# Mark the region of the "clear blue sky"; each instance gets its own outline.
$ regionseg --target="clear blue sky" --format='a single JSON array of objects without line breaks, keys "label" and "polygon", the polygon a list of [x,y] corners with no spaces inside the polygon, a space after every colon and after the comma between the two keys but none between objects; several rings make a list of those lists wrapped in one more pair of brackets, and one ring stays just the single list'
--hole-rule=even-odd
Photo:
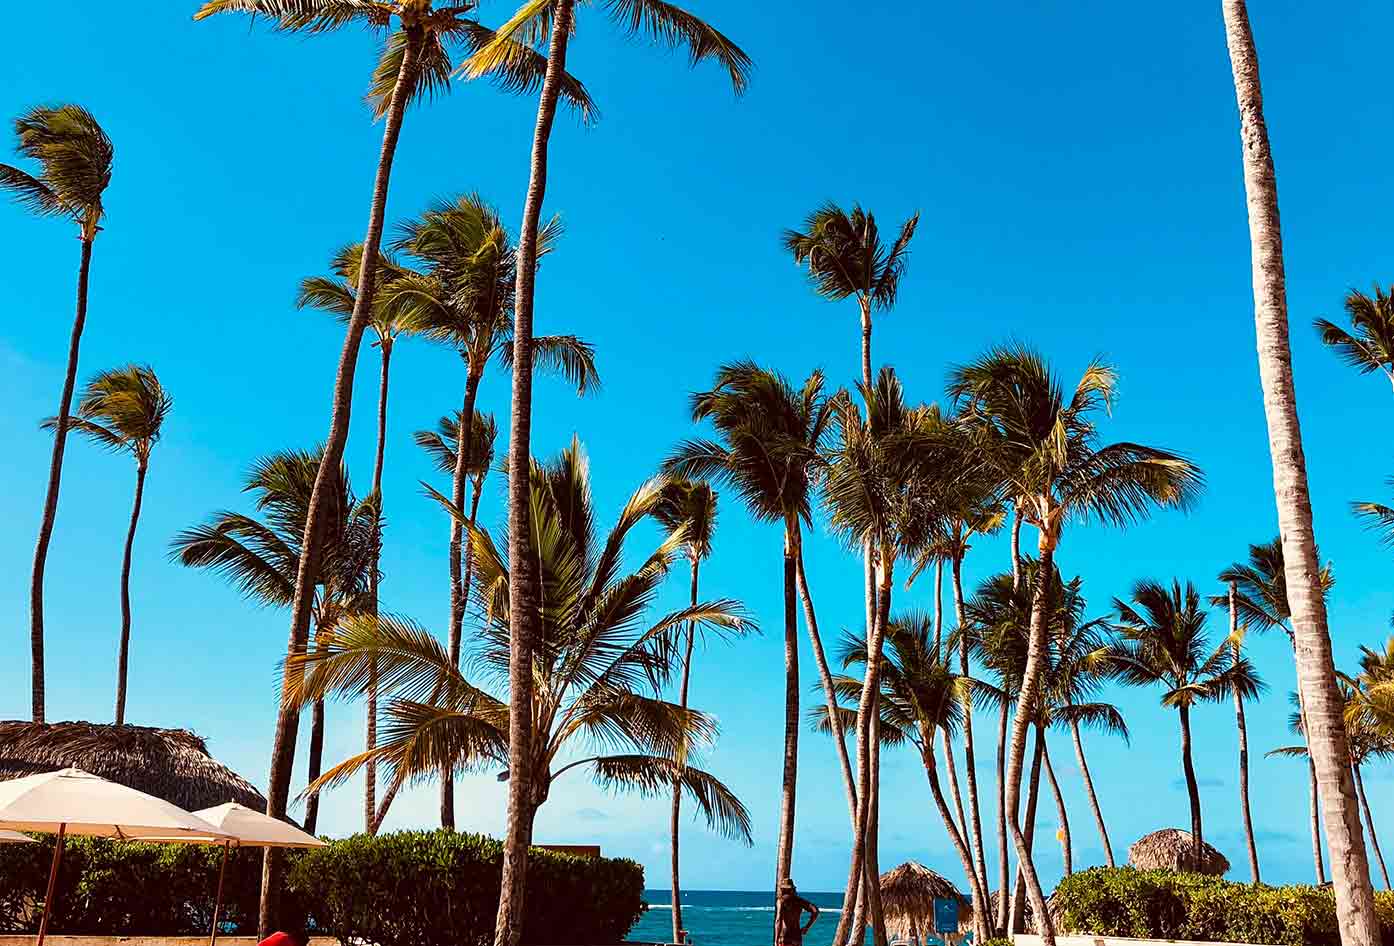
[{"label": "clear blue sky", "polygon": [[[1057,557],[1066,574],[1080,574],[1095,614],[1140,577],[1190,578],[1211,592],[1219,569],[1277,531],[1257,375],[1236,116],[1218,4],[1008,3],[701,3],[696,7],[747,48],[759,66],[748,96],[734,101],[719,73],[614,37],[597,9],[583,9],[570,65],[598,98],[603,118],[592,130],[562,118],[555,133],[548,210],[564,214],[568,235],[539,278],[538,331],[578,333],[595,343],[606,387],[582,402],[551,380],[538,384],[533,448],[552,454],[577,432],[591,452],[599,508],[605,520],[689,428],[685,402],[723,360],[751,356],[800,378],[820,366],[840,385],[858,372],[855,307],[816,300],[777,238],[821,200],[862,201],[889,227],[917,208],[923,214],[899,308],[877,324],[875,360],[895,364],[914,399],[940,398],[947,367],[1009,337],[1039,345],[1068,380],[1099,353],[1119,368],[1123,393],[1106,435],[1182,450],[1204,467],[1210,485],[1194,515],[1164,514],[1126,533],[1072,528]],[[131,721],[195,729],[219,758],[264,784],[286,615],[248,605],[213,576],[168,563],[168,538],[219,508],[247,508],[239,486],[254,457],[323,437],[341,329],[292,305],[298,279],[322,271],[333,249],[362,236],[379,134],[361,102],[376,47],[365,33],[309,38],[273,35],[238,18],[193,24],[193,1],[158,0],[137,16],[101,4],[68,5],[13,41],[0,64],[0,116],[40,102],[79,101],[97,113],[118,149],[106,228],[97,242],[81,375],[131,360],[152,362],[176,400],[165,438],[154,456],[135,559]],[[1389,388],[1356,376],[1315,344],[1310,319],[1337,313],[1346,288],[1394,281],[1389,232],[1394,114],[1380,40],[1394,31],[1394,12],[1384,0],[1352,0],[1339,14],[1299,0],[1274,0],[1253,8],[1283,210],[1297,379],[1319,539],[1338,576],[1330,616],[1339,663],[1388,634],[1390,556],[1346,512],[1349,499],[1387,499]],[[28,715],[28,577],[50,443],[36,424],[57,407],[79,250],[71,228],[0,206],[3,294],[0,501],[0,719]],[[782,706],[780,536],[726,501],[704,588],[743,599],[767,630],[763,639],[701,653],[692,697],[724,722],[722,742],[708,763],[744,797],[757,822],[753,851],[688,830],[686,881],[696,887],[767,888],[773,871]],[[132,463],[72,442],[48,573],[49,717],[108,721],[112,710],[120,552],[133,478]],[[446,521],[417,485],[436,476],[409,436],[459,404],[463,372],[453,354],[407,340],[396,357],[387,474],[386,605],[439,629],[447,616]],[[388,217],[399,221],[438,197],[476,189],[518,220],[535,105],[474,85],[407,116]],[[1187,822],[1175,719],[1150,692],[1119,693],[1134,740],[1090,739],[1092,765],[1118,853],[1145,831]],[[1285,640],[1252,643],[1271,693],[1250,715],[1256,810],[1266,880],[1311,878],[1303,766],[1261,754],[1282,743],[1293,670]],[[666,806],[604,796],[579,779],[557,785],[539,821],[539,840],[591,841],[644,862],[655,885],[665,876]],[[830,745],[803,736],[795,877],[808,889],[841,887],[847,846],[846,811]],[[886,754],[883,865],[912,856],[959,874],[915,759]],[[1209,837],[1245,872],[1237,811],[1232,709],[1200,709],[1196,751]],[[821,531],[808,547],[810,578],[825,628],[858,620],[858,564]],[[377,355],[365,346],[348,460],[360,486],[370,479]],[[1101,859],[1067,740],[1051,744],[1072,803],[1078,866]],[[461,824],[501,832],[502,789],[488,776],[460,785]],[[361,740],[361,706],[332,706],[326,757],[336,762]],[[327,798],[322,826],[343,834],[358,827],[358,791]],[[431,825],[437,806],[430,787],[397,804],[390,825]],[[983,541],[966,563],[969,586],[1006,564],[1005,540]],[[1049,880],[1060,871],[1053,810],[1043,804],[1038,862]],[[1367,775],[1381,827],[1394,839],[1388,768]],[[506,413],[507,387],[498,373],[482,390],[481,407]],[[501,495],[491,487],[482,516],[497,525]],[[509,5],[488,0],[484,19],[502,21]],[[919,584],[899,601],[924,605],[928,589]]]}]

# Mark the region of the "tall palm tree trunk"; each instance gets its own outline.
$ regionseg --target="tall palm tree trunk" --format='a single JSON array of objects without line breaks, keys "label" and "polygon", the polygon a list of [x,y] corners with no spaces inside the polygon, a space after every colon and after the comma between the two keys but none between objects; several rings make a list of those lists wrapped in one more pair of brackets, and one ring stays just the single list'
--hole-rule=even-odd
[{"label": "tall palm tree trunk", "polygon": [[[462,642],[463,621],[467,598],[462,565],[463,552],[462,527],[458,519],[450,516],[449,570],[450,576],[450,619],[448,635],[449,654],[454,665],[459,666]],[[480,379],[480,370],[471,365],[468,371],[457,440],[456,461],[452,477],[451,500],[456,509],[463,509],[466,483],[472,447],[474,411]],[[453,772],[447,767],[442,767],[441,774],[440,817],[442,827],[453,831],[455,827]]]},{"label": "tall palm tree trunk", "polygon": [[[341,463],[348,434],[355,371],[361,340],[372,309],[378,256],[391,171],[409,93],[415,82],[424,34],[416,27],[409,28],[403,57],[386,116],[383,141],[376,175],[355,300],[337,372],[330,428],[310,499],[292,607],[287,654],[291,657],[306,651],[314,593],[314,570],[318,568],[325,500]],[[283,699],[278,713],[268,781],[266,813],[272,817],[285,818],[294,761],[299,709]],[[282,856],[278,849],[267,848],[264,854],[258,929],[260,939],[277,927]],[[282,695],[287,692],[297,670],[289,659],[283,672]]]},{"label": "tall palm tree trunk", "polygon": [[951,798],[952,798],[959,828],[966,838],[968,834],[967,818],[962,796],[953,749],[953,743],[947,730],[941,729],[940,734],[945,754],[945,768],[948,778]]},{"label": "tall palm tree trunk", "polygon": [[[1035,871],[1031,855],[1034,849],[1034,839],[1036,816],[1038,806],[1041,770],[1044,748],[1038,732],[1033,742],[1032,759],[1026,801],[1026,815],[1023,833],[1027,857],[1019,859],[1011,899],[1011,913],[1009,930],[1012,934],[1026,932],[1025,907],[1029,896],[1026,870]],[[1031,906],[1033,914],[1039,916],[1034,901]]]},{"label": "tall palm tree trunk", "polygon": [[1307,739],[1319,781],[1335,890],[1338,926],[1343,946],[1373,946],[1381,941],[1352,778],[1340,695],[1336,683],[1324,603],[1319,586],[1319,570],[1292,377],[1281,236],[1274,169],[1264,117],[1257,55],[1244,0],[1223,0],[1222,8],[1240,118],[1244,178],[1250,231],[1259,365],[1274,473],[1274,483],[1292,622],[1298,646],[1298,676],[1307,711]]},{"label": "tall palm tree trunk", "polygon": [[[1247,732],[1243,700],[1236,687],[1232,694],[1235,707],[1239,765],[1239,787],[1242,819],[1244,824],[1247,851],[1253,884],[1260,883],[1260,872],[1252,822],[1248,782],[1248,751]],[[1232,580],[1229,584],[1228,601],[1232,665],[1238,666],[1241,656],[1236,598],[1237,592],[1236,583]]]},{"label": "tall palm tree trunk", "polygon": [[501,894],[496,921],[495,946],[517,946],[521,937],[530,828],[524,822],[536,805],[536,792],[529,774],[532,755],[531,711],[533,694],[532,655],[539,628],[540,579],[531,557],[530,492],[531,457],[530,450],[533,362],[533,313],[540,216],[546,191],[549,140],[555,118],[573,21],[574,0],[557,0],[553,10],[547,65],[541,90],[530,162],[530,174],[518,244],[513,346],[514,350],[508,462],[508,515],[510,576],[509,757],[511,772]]},{"label": "tall palm tree trunk", "polygon": [[[986,888],[987,878],[976,767],[973,721],[973,701],[969,699],[964,702],[963,723],[966,786],[968,795],[970,846],[974,861],[974,868],[982,885]],[[962,555],[954,555],[951,566],[951,580],[955,611],[955,617],[960,633],[960,675],[969,678],[968,641],[962,630],[966,623],[961,573]]]},{"label": "tall palm tree trunk", "polygon": [[1070,724],[1073,744],[1086,793],[1102,843],[1107,866],[1114,867],[1115,863],[1105,821],[1084,752],[1079,726],[1077,720],[1071,720]]},{"label": "tall palm tree trunk", "polygon": [[1005,698],[999,710],[998,722],[996,763],[998,807],[997,832],[999,862],[998,867],[998,898],[995,933],[1006,934],[1008,930],[1010,903],[1008,892],[1010,870],[1006,799],[1006,755],[1009,721],[1009,703]]},{"label": "tall palm tree trunk", "polygon": [[867,391],[871,391],[873,378],[871,348],[873,324],[872,320],[870,299],[864,295],[858,297],[860,309],[861,344],[861,357],[862,379]]},{"label": "tall palm tree trunk", "polygon": [[[683,929],[681,900],[679,842],[680,828],[681,786],[674,784],[671,811],[671,872],[672,890],[671,903],[673,938],[672,943],[677,944],[682,942],[681,934]],[[679,695],[679,706],[685,711],[688,706],[689,684],[695,637],[695,625],[689,625],[685,649]],[[699,559],[695,553],[691,556],[691,572],[690,603],[694,608],[698,602]]]},{"label": "tall palm tree trunk", "polygon": [[925,745],[923,760],[932,795],[946,830],[960,858],[969,881],[973,910],[974,942],[984,942],[991,935],[988,926],[988,895],[974,867],[973,859],[963,837],[955,823],[939,782],[933,746],[933,734],[922,729],[922,740]]},{"label": "tall palm tree trunk", "polygon": [[[374,522],[374,554],[370,576],[369,609],[374,618],[378,615],[381,541],[382,480],[385,458],[386,430],[392,337],[385,336],[380,339],[381,355],[377,423],[377,439],[373,472],[372,491],[378,502],[378,513]],[[378,694],[378,666],[374,659],[367,701],[365,735],[365,751],[371,751],[376,748]],[[375,759],[370,759],[365,767],[364,823],[366,833],[375,834],[377,767]]]},{"label": "tall palm tree trunk", "polygon": [[1043,527],[1038,543],[1038,564],[1035,576],[1027,654],[1016,711],[1013,721],[1007,761],[1006,786],[1006,807],[1009,830],[1018,854],[1018,871],[1024,881],[1033,912],[1036,916],[1043,946],[1055,946],[1055,935],[1039,879],[1032,863],[1028,842],[1018,818],[1020,787],[1027,735],[1039,697],[1040,679],[1045,659],[1049,589],[1048,576],[1053,575],[1054,538]]},{"label": "tall palm tree trunk", "polygon": [[796,802],[797,756],[799,721],[799,689],[797,614],[797,569],[794,537],[786,530],[783,565],[784,579],[785,724],[777,862],[776,891],[790,875],[791,870]]},{"label": "tall palm tree trunk", "polygon": [[1321,844],[1319,787],[1314,764],[1311,758],[1310,749],[1308,753],[1309,771],[1309,800],[1310,826],[1316,883],[1323,886],[1327,881]]},{"label": "tall palm tree trunk", "polygon": [[1050,785],[1057,810],[1060,827],[1064,875],[1069,876],[1072,872],[1072,840],[1066,805],[1050,759],[1048,745],[1043,729],[1037,733],[1043,745],[1042,756],[1045,772]]},{"label": "tall palm tree trunk", "polygon": [[47,554],[55,522],[64,453],[77,371],[81,338],[86,318],[93,234],[83,233],[77,289],[76,313],[71,333],[65,377],[55,424],[53,445],[43,513],[35,550],[31,580],[31,709],[33,722],[45,723],[44,616],[43,587]]},{"label": "tall palm tree trunk", "polygon": [[[321,776],[325,721],[324,701],[320,699],[313,702],[308,761],[307,781],[311,785]],[[307,796],[303,827],[305,831],[313,835],[316,831],[319,806],[319,796],[317,792]]]},{"label": "tall palm tree trunk", "polygon": [[866,851],[864,874],[864,884],[868,918],[872,928],[874,946],[887,946],[887,934],[880,888],[879,849],[880,778],[881,774],[880,750],[881,746],[879,710],[870,720],[871,734],[869,745],[871,756],[871,779],[868,803],[870,809],[867,834],[865,839]]},{"label": "tall palm tree trunk", "polygon": [[142,505],[144,484],[147,472],[147,463],[143,460],[138,463],[134,500],[123,553],[121,580],[122,625],[118,656],[117,685],[115,712],[115,725],[124,726],[127,695],[129,648],[131,628],[130,579],[133,545]]},{"label": "tall palm tree trunk", "polygon": [[934,647],[936,655],[940,652],[942,637],[942,606],[943,564],[941,560],[935,562],[933,601]]},{"label": "tall palm tree trunk", "polygon": [[1387,890],[1392,889],[1388,872],[1380,849],[1370,808],[1363,784],[1363,779],[1359,763],[1354,763],[1352,769],[1357,792],[1364,815],[1366,826],[1370,833],[1371,843]]},{"label": "tall palm tree trunk", "polygon": [[827,704],[829,719],[848,802],[850,819],[855,827],[857,813],[857,800],[855,783],[846,742],[846,735],[838,708],[837,696],[818,626],[804,567],[802,542],[797,520],[794,524],[796,538],[799,542],[796,561],[798,589],[814,657]]},{"label": "tall palm tree trunk", "polygon": [[1181,754],[1190,807],[1190,824],[1193,843],[1192,868],[1199,871],[1203,858],[1203,829],[1198,784],[1192,760],[1192,746],[1189,711],[1189,705],[1183,704],[1178,707],[1181,736]]}]

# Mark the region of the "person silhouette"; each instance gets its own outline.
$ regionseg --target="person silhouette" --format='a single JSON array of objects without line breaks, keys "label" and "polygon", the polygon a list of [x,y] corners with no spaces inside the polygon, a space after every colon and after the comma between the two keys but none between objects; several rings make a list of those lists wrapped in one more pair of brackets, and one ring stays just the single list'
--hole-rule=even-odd
[{"label": "person silhouette", "polygon": [[[781,885],[776,906],[775,929],[775,946],[802,946],[804,937],[817,920],[820,912],[816,905],[798,895],[796,887],[792,880],[786,878]],[[810,914],[807,924],[800,924],[801,915],[806,912]]]}]

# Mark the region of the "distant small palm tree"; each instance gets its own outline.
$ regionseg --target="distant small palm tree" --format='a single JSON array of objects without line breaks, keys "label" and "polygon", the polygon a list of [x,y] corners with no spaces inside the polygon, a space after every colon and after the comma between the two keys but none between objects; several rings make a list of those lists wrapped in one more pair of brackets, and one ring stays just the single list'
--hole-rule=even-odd
[{"label": "distant small palm tree", "polygon": [[855,203],[850,212],[830,201],[807,216],[802,230],[786,230],[783,236],[784,246],[793,256],[796,263],[808,265],[809,276],[819,295],[832,300],[856,298],[861,312],[861,339],[862,383],[870,388],[873,380],[871,342],[873,313],[887,311],[894,306],[908,259],[908,249],[920,216],[917,212],[902,224],[895,240],[888,248],[883,242],[874,216]]},{"label": "distant small palm tree", "polygon": [[[68,427],[113,451],[130,453],[136,461],[137,471],[133,505],[123,552],[121,583],[122,624],[119,645],[115,713],[115,725],[124,725],[127,694],[128,662],[131,627],[130,580],[133,543],[142,506],[144,486],[152,448],[160,438],[164,422],[173,401],[160,383],[152,368],[135,364],[99,373],[89,381],[79,401],[76,414],[66,419]],[[43,428],[56,430],[60,421],[56,417],[43,421]]]},{"label": "distant small palm tree", "polygon": [[1108,650],[1108,658],[1117,666],[1121,680],[1135,686],[1163,686],[1162,704],[1177,709],[1180,724],[1182,764],[1190,802],[1192,835],[1197,864],[1203,849],[1203,827],[1198,784],[1192,759],[1190,712],[1197,703],[1219,701],[1237,688],[1245,698],[1254,699],[1262,685],[1247,658],[1233,659],[1228,638],[1211,650],[1206,631],[1207,614],[1193,585],[1173,580],[1169,588],[1156,581],[1144,580],[1133,586],[1130,603],[1115,598],[1117,638]]},{"label": "distant small palm tree", "polygon": [[[670,536],[681,534],[684,538],[684,551],[690,566],[690,606],[696,607],[699,601],[699,570],[701,562],[710,556],[717,517],[717,495],[708,482],[672,477],[665,484],[652,514]],[[680,943],[683,926],[681,902],[679,826],[681,802],[681,788],[674,786],[670,827],[671,841],[672,919],[674,943]],[[682,672],[679,687],[679,708],[686,710],[689,704],[689,685],[697,627],[691,623],[687,629],[682,662]],[[682,746],[674,760],[677,765],[685,764],[686,746]]]},{"label": "distant small palm tree", "polygon": [[37,175],[7,164],[0,164],[0,188],[10,192],[16,201],[38,216],[62,217],[77,225],[81,244],[76,313],[71,331],[64,382],[59,404],[43,512],[35,552],[31,581],[31,626],[32,720],[38,724],[45,721],[44,633],[43,597],[45,564],[55,522],[67,430],[77,372],[80,343],[86,318],[92,246],[104,216],[103,194],[111,179],[114,147],[93,115],[79,105],[33,108],[14,121],[18,154],[39,164]]},{"label": "distant small palm tree", "polygon": [[1343,305],[1351,323],[1351,332],[1326,319],[1318,319],[1313,323],[1322,342],[1333,349],[1341,360],[1363,374],[1382,372],[1394,387],[1394,287],[1387,293],[1376,283],[1373,298],[1355,289],[1350,290]]}]

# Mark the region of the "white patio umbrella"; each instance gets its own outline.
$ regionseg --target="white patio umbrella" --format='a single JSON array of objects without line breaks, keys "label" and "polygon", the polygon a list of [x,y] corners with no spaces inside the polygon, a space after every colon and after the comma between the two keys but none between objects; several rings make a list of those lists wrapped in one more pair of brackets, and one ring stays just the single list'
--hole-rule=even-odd
[{"label": "white patio umbrella", "polygon": [[32,838],[18,832],[11,831],[0,829],[0,843],[36,843]]},{"label": "white patio umbrella", "polygon": [[213,826],[220,834],[215,836],[201,837],[160,838],[152,840],[218,844],[223,848],[209,942],[211,946],[215,943],[223,893],[225,872],[230,850],[241,847],[254,847],[307,848],[328,846],[325,842],[284,821],[276,819],[237,803],[231,802],[195,812],[195,816]]},{"label": "white patio umbrella", "polygon": [[131,840],[214,839],[221,842],[232,838],[196,816],[158,798],[74,768],[0,782],[0,828],[22,831],[56,832],[57,836],[37,943],[41,946],[45,939],[65,836],[71,834]]}]

